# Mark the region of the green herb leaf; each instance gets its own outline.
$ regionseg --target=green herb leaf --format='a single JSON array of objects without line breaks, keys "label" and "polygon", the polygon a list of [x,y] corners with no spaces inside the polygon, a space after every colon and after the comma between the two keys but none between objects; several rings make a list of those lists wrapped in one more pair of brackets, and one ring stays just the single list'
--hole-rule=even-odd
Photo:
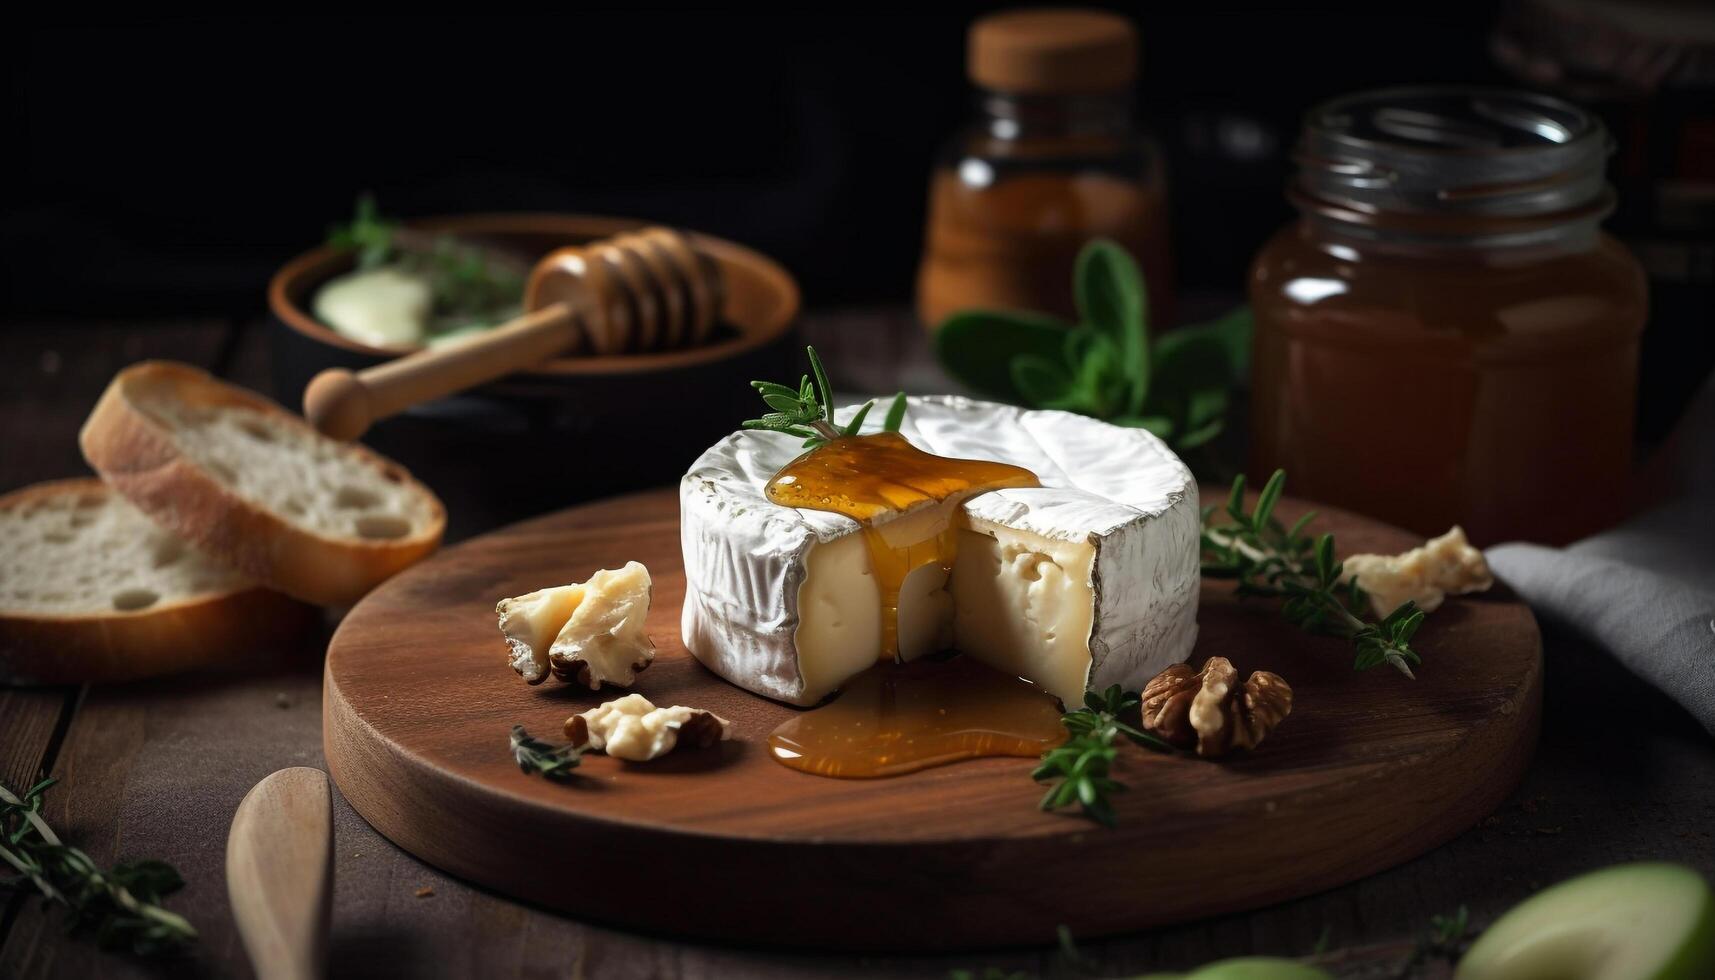
[{"label": "green herb leaf", "polygon": [[870,411],[876,403],[872,400],[860,407],[853,416],[842,429],[842,434],[848,436],[856,436],[861,430],[862,424]]},{"label": "green herb leaf", "polygon": [[527,774],[535,773],[554,781],[564,781],[572,778],[572,771],[579,765],[583,747],[568,745],[555,746],[537,739],[529,735],[522,725],[514,725],[511,730],[509,741],[512,753],[520,769]]},{"label": "green herb leaf", "polygon": [[184,886],[183,879],[173,867],[156,859],[121,863],[104,872],[83,850],[65,844],[40,815],[43,793],[56,782],[46,778],[19,796],[0,783],[0,864],[18,871],[18,877],[0,881],[0,887],[34,887],[47,901],[66,907],[73,931],[92,930],[101,949],[126,951],[143,958],[183,953],[197,939],[197,931],[185,918],[162,907],[162,898]]},{"label": "green herb leaf", "polygon": [[[1073,334],[1068,343],[1068,364],[1073,381],[1068,407],[1094,417],[1105,418],[1113,414],[1117,407],[1125,404],[1130,383],[1121,366],[1119,348],[1108,336],[1086,328],[1082,328]],[[1070,359],[1075,351],[1076,359]]]},{"label": "green herb leaf", "polygon": [[807,347],[806,352],[815,376],[814,384],[810,375],[803,375],[796,389],[775,382],[751,381],[752,385],[772,411],[756,419],[745,420],[740,424],[743,428],[780,432],[808,440],[828,440],[843,434],[833,424],[832,391],[821,362],[813,348]]},{"label": "green herb leaf", "polygon": [[1244,522],[1247,518],[1243,508],[1243,500],[1245,489],[1245,476],[1241,474],[1234,478],[1226,505],[1226,513],[1237,521]]},{"label": "green herb leaf", "polygon": [[1251,306],[1241,306],[1225,314],[1216,320],[1193,326],[1187,326],[1178,331],[1206,332],[1218,338],[1226,349],[1231,369],[1230,383],[1243,384],[1249,379],[1254,335],[1254,315]]},{"label": "green herb leaf", "polygon": [[832,389],[823,366],[813,347],[806,346],[806,350],[819,391],[824,414],[827,421],[831,423],[834,419],[833,412],[833,394]]},{"label": "green herb leaf", "polygon": [[802,386],[795,389],[776,383],[761,381],[752,381],[751,385],[766,399],[768,395],[779,395],[794,399],[800,399],[804,390]]},{"label": "green herb leaf", "polygon": [[398,227],[397,223],[380,218],[374,195],[366,192],[358,197],[351,222],[330,228],[327,242],[333,247],[355,250],[357,268],[365,270],[376,268],[386,263],[395,255],[395,237]]},{"label": "green herb leaf", "polygon": [[934,335],[934,344],[940,364],[958,381],[982,395],[1017,404],[1026,404],[1030,400],[1014,383],[1011,365],[1018,356],[1031,355],[1045,360],[1060,361],[1063,357],[1065,337],[1070,328],[1062,321],[1046,314],[973,310],[955,314],[945,319]]},{"label": "green herb leaf", "polygon": [[1259,533],[1268,527],[1273,511],[1283,491],[1285,476],[1284,470],[1277,470],[1265,484],[1254,507],[1252,518],[1252,525]]},{"label": "green herb leaf", "polygon": [[1146,289],[1136,262],[1124,248],[1111,240],[1095,239],[1086,244],[1078,256],[1074,269],[1074,294],[1082,322],[1110,337],[1118,351],[1121,370],[1129,385],[1124,411],[1135,414],[1143,407],[1150,385],[1150,356],[1148,334]]},{"label": "green herb leaf", "polygon": [[899,432],[908,406],[907,398],[904,392],[900,391],[895,395],[884,420],[883,431],[890,432]]},{"label": "green herb leaf", "polygon": [[775,393],[766,393],[762,396],[765,403],[780,413],[791,413],[797,411],[801,401],[795,396],[791,396]]},{"label": "green herb leaf", "polygon": [[[1074,292],[1082,322],[1074,329],[1046,314],[977,310],[948,317],[934,336],[937,356],[948,373],[982,395],[1033,407],[1057,408],[1133,426],[1139,418],[1167,420],[1144,425],[1181,451],[1207,444],[1223,431],[1222,421],[1230,407],[1229,391],[1248,374],[1253,327],[1251,311],[1243,306],[1211,322],[1180,327],[1151,339],[1147,313],[1147,287],[1136,264],[1121,245],[1099,238],[1087,243],[1074,267]],[[1042,372],[1040,362],[1019,370],[1021,359],[1054,360],[1057,347],[1064,366],[1065,384]],[[1110,352],[1098,353],[1090,335],[1104,337],[1112,347]]]},{"label": "green herb leaf", "polygon": [[[873,400],[861,406],[844,427],[837,426],[832,405],[833,391],[821,359],[812,347],[805,347],[813,375],[803,375],[796,388],[769,381],[752,381],[751,385],[773,411],[741,423],[742,428],[780,432],[802,439],[804,448],[813,448],[835,438],[858,434],[874,404]],[[886,431],[897,431],[903,419],[907,406],[904,392],[895,395],[884,426]]]},{"label": "green herb leaf", "polygon": [[1202,391],[1192,393],[1188,398],[1185,418],[1187,431],[1204,427],[1210,423],[1223,421],[1229,404],[1229,397],[1226,389],[1207,389]]},{"label": "green herb leaf", "polygon": [[1173,440],[1174,448],[1181,450],[1187,450],[1195,448],[1208,442],[1218,436],[1224,427],[1224,419],[1216,418],[1198,427],[1182,434]]},{"label": "green herb leaf", "polygon": [[1354,670],[1389,664],[1410,679],[1421,658],[1409,644],[1426,617],[1409,601],[1376,623],[1358,618],[1368,603],[1356,582],[1342,582],[1343,564],[1335,558],[1334,535],[1325,533],[1312,541],[1303,534],[1313,515],[1302,516],[1284,531],[1272,514],[1284,490],[1285,471],[1274,472],[1249,513],[1243,509],[1244,477],[1235,478],[1226,507],[1227,523],[1215,523],[1217,513],[1212,507],[1203,510],[1202,573],[1205,577],[1236,579],[1236,595],[1280,599],[1283,618],[1305,631],[1342,637],[1351,645]]},{"label": "green herb leaf", "polygon": [[1026,403],[1039,408],[1062,408],[1069,404],[1073,394],[1073,380],[1057,360],[1026,354],[1014,359],[1011,364],[1012,383],[1024,396]]},{"label": "green herb leaf", "polygon": [[1146,408],[1150,413],[1167,415],[1179,421],[1183,432],[1199,428],[1224,414],[1227,392],[1232,384],[1233,375],[1227,351],[1218,337],[1194,332],[1196,328],[1181,328],[1165,332],[1156,339],[1152,357],[1154,375]]},{"label": "green herb leaf", "polygon": [[1173,432],[1173,424],[1171,419],[1163,416],[1131,416],[1123,415],[1108,419],[1113,424],[1128,427],[1142,428],[1159,438],[1165,439]]},{"label": "green herb leaf", "polygon": [[1061,720],[1070,736],[1066,742],[1044,753],[1031,775],[1034,780],[1053,783],[1041,799],[1039,808],[1050,811],[1077,803],[1087,817],[1105,826],[1114,826],[1116,818],[1109,798],[1127,787],[1110,777],[1111,765],[1118,755],[1117,742],[1122,736],[1146,748],[1172,753],[1178,750],[1159,739],[1122,722],[1121,716],[1138,708],[1140,697],[1114,684],[1102,692],[1086,691],[1084,707],[1064,714]]}]

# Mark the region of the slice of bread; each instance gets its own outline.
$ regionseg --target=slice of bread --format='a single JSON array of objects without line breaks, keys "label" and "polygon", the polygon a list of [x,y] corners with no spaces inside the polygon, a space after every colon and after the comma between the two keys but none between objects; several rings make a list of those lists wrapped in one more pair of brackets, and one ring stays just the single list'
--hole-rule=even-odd
[{"label": "slice of bread", "polygon": [[130,680],[221,662],[242,663],[257,647],[274,647],[312,622],[314,611],[213,561],[152,521],[97,479],[75,479],[40,484],[0,496],[0,680],[9,682],[74,683]]},{"label": "slice of bread", "polygon": [[113,379],[80,432],[84,457],[103,479],[159,524],[179,534],[206,553],[262,583],[300,599],[326,605],[349,605],[383,580],[431,553],[440,543],[446,516],[441,502],[402,467],[360,446],[328,439],[273,402],[186,365],[151,360],[126,368]]}]

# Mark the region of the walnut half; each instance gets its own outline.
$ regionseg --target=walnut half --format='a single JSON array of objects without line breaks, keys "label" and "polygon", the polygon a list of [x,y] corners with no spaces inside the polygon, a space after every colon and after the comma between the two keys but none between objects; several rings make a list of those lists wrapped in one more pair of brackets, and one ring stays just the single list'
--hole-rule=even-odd
[{"label": "walnut half", "polygon": [[657,758],[679,747],[706,748],[728,737],[730,723],[708,711],[683,706],[657,707],[641,694],[631,694],[569,718],[564,725],[565,734],[573,744],[604,752],[613,757],[640,762]]},{"label": "walnut half", "polygon": [[1197,672],[1187,664],[1172,665],[1151,680],[1142,693],[1142,718],[1145,728],[1174,745],[1195,751],[1205,757],[1216,757],[1235,749],[1253,749],[1291,712],[1292,688],[1279,675],[1266,671],[1255,671],[1241,687],[1237,682],[1238,672],[1226,658],[1211,656]]}]

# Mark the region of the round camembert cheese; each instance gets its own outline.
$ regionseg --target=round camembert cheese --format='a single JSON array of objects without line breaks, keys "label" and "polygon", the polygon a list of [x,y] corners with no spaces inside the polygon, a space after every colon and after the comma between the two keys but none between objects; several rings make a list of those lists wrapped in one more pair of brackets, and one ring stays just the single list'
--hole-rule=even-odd
[{"label": "round camembert cheese", "polygon": [[[903,660],[953,647],[991,666],[1035,682],[1072,707],[1086,691],[1118,683],[1135,690],[1166,666],[1186,659],[1196,638],[1200,523],[1198,488],[1186,466],[1154,435],[1064,412],[1028,410],[953,396],[911,398],[901,433],[918,448],[943,456],[995,460],[1025,467],[1037,474],[1041,488],[995,490],[952,504],[931,504],[875,521],[877,532],[922,539],[951,524],[958,528],[957,554],[950,573],[931,563],[907,576],[899,598],[899,648]],[[681,624],[686,648],[715,673],[749,691],[796,705],[813,705],[876,661],[881,642],[881,599],[859,523],[834,513],[784,507],[767,500],[764,487],[778,470],[804,451],[799,438],[767,431],[739,431],[718,442],[696,461],[681,482],[681,532],[687,584]]]}]

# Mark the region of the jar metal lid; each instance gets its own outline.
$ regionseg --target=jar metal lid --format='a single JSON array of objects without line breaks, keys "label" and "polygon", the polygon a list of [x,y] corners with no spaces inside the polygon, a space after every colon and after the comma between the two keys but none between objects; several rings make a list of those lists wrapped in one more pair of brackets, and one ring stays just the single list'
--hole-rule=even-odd
[{"label": "jar metal lid", "polygon": [[1605,161],[1613,146],[1598,118],[1561,99],[1505,88],[1430,86],[1387,89],[1339,97],[1309,111],[1295,158],[1299,166],[1296,189],[1307,197],[1362,214],[1402,213],[1525,218],[1607,209],[1612,194],[1604,179]]}]

